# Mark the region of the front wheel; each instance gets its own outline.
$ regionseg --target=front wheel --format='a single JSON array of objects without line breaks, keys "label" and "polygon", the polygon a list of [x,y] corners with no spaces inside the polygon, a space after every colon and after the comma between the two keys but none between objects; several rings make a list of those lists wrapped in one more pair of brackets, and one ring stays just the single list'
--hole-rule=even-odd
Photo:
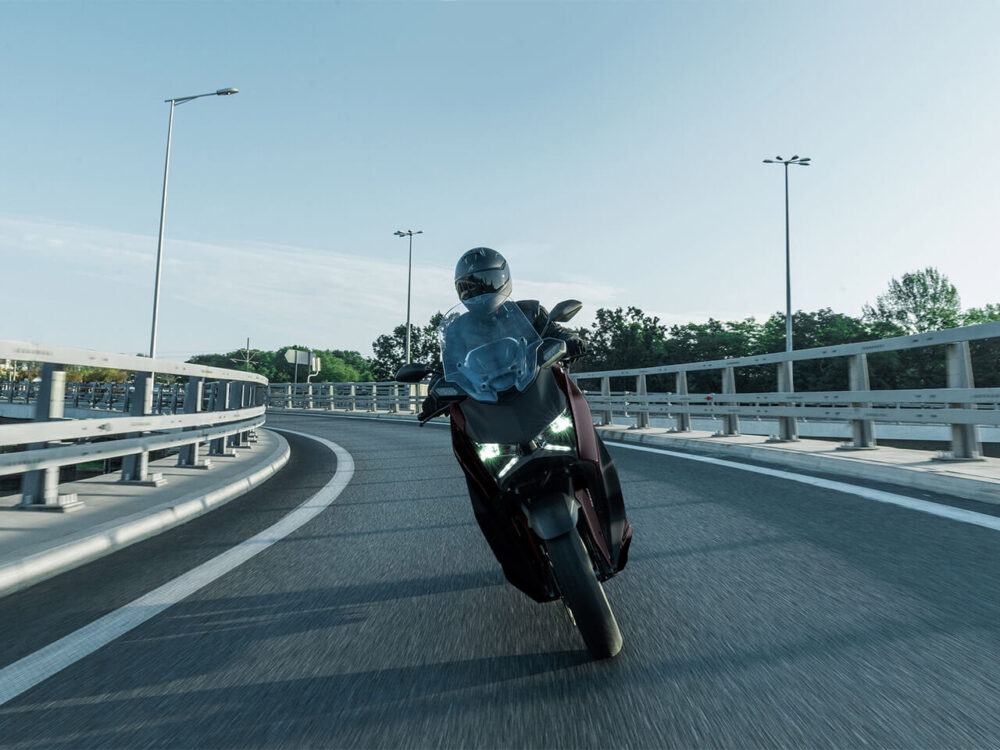
[{"label": "front wheel", "polygon": [[615,656],[622,648],[622,636],[602,587],[596,576],[587,551],[577,530],[573,529],[565,535],[544,541],[563,598],[572,612],[578,628],[591,654],[596,658],[607,658]]}]

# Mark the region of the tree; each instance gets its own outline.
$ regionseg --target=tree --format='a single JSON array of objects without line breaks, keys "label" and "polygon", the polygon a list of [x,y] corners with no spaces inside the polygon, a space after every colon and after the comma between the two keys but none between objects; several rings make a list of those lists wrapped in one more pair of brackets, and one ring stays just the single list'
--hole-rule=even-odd
[{"label": "tree", "polygon": [[966,310],[962,317],[962,325],[974,325],[989,322],[1000,321],[1000,304],[990,303],[981,308],[970,308]]},{"label": "tree", "polygon": [[961,319],[961,307],[958,291],[948,278],[932,266],[920,271],[904,274],[900,280],[893,278],[886,293],[878,297],[874,306],[864,305],[863,315],[865,322],[896,325],[905,333],[923,332],[958,326]]},{"label": "tree", "polygon": [[[357,352],[351,351],[316,349],[300,345],[278,348],[276,351],[252,350],[249,371],[265,376],[271,383],[292,382],[295,377],[295,366],[286,362],[285,353],[289,348],[312,352],[320,361],[320,372],[311,379],[315,382],[360,382],[372,380],[371,364]],[[220,353],[201,354],[188,359],[190,363],[223,368],[242,370],[246,368],[233,360],[243,361],[247,350],[239,349],[224,354]],[[298,369],[298,382],[305,382],[309,373],[306,367],[300,365]]]},{"label": "tree", "polygon": [[[392,333],[379,336],[372,344],[374,355],[371,364],[373,377],[379,381],[392,381],[397,371],[405,362],[405,350],[406,328],[405,323],[395,327]],[[427,325],[421,327],[411,324],[411,361],[418,362],[437,363],[441,358],[437,331],[444,314],[438,311],[431,318]]]}]

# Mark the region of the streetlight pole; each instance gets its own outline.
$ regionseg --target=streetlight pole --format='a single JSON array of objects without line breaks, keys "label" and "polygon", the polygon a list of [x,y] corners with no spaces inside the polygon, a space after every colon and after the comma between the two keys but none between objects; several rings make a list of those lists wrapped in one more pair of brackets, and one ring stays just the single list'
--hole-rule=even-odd
[{"label": "streetlight pole", "polygon": [[810,157],[801,158],[797,155],[786,160],[777,155],[774,160],[766,159],[762,162],[768,164],[778,163],[784,165],[786,237],[786,352],[791,352],[793,348],[792,321],[791,294],[790,269],[790,247],[788,169],[790,165],[810,166]]},{"label": "streetlight pole", "polygon": [[163,100],[170,103],[170,109],[163,184],[161,203],[161,211],[158,240],[151,334],[149,356],[154,359],[156,355],[156,342],[162,259],[165,222],[165,212],[172,133],[172,124],[175,106],[196,99],[208,96],[224,96],[239,93],[237,88],[226,88],[204,94]]},{"label": "streetlight pole", "polygon": [[404,231],[396,231],[394,235],[400,237],[409,237],[408,285],[407,288],[407,311],[405,344],[406,352],[406,364],[410,364],[411,360],[411,331],[410,327],[411,305],[412,258],[412,248],[413,236],[416,234],[423,234],[422,230],[415,231],[411,230]]}]

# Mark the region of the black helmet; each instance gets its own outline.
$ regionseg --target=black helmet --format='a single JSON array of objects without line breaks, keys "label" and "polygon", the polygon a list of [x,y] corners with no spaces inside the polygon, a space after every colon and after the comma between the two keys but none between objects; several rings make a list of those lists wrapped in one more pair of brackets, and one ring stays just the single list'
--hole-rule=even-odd
[{"label": "black helmet", "polygon": [[509,297],[511,290],[510,272],[505,258],[498,252],[490,248],[478,247],[465,252],[457,263],[455,275],[455,287],[461,301],[465,302],[484,295],[490,295],[488,306],[495,309]]}]

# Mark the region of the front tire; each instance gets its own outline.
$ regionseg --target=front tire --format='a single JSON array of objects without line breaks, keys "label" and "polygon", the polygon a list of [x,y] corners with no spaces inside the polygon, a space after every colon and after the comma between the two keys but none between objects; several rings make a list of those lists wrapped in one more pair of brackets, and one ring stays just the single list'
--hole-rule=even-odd
[{"label": "front tire", "polygon": [[589,651],[597,659],[614,657],[622,648],[622,636],[603,589],[595,574],[589,555],[577,530],[573,529],[566,534],[544,542],[563,598],[572,612],[578,628]]}]

